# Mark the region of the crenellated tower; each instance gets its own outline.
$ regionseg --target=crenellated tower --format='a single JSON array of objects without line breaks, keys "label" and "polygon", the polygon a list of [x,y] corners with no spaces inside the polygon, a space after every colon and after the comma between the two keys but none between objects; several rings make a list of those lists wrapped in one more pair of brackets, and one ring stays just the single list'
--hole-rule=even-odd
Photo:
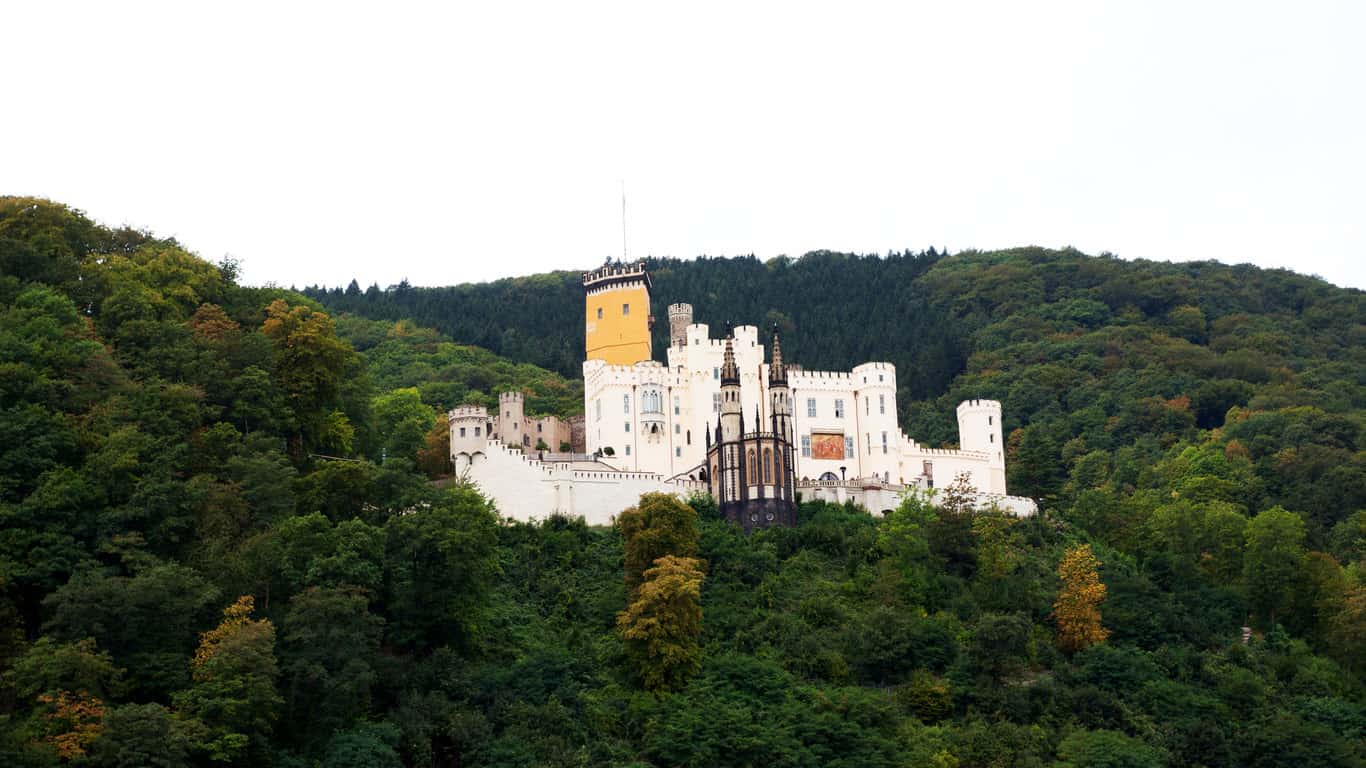
[{"label": "crenellated tower", "polygon": [[693,322],[693,309],[691,305],[686,303],[675,303],[668,306],[668,316],[670,327],[670,345],[677,348],[685,348],[687,344],[687,329]]},{"label": "crenellated tower", "polygon": [[608,264],[597,270],[583,275],[583,284],[586,296],[585,337],[585,360],[602,360],[612,365],[631,365],[652,358],[651,326],[653,322],[650,300],[651,281],[642,261],[634,264]]}]

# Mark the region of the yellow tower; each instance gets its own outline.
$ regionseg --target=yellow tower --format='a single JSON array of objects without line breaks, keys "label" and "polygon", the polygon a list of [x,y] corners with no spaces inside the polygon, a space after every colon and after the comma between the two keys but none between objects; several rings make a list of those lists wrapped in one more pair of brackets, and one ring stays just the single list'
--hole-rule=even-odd
[{"label": "yellow tower", "polygon": [[651,282],[642,262],[626,265],[606,265],[596,271],[584,274],[583,283],[586,295],[585,337],[586,359],[600,359],[614,365],[629,365],[652,358],[650,300]]}]

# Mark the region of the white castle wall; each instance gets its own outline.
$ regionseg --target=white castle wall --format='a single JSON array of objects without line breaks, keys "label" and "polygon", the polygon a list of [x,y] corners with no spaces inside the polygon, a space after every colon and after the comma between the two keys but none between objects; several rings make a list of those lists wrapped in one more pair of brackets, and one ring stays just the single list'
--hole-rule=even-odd
[{"label": "white castle wall", "polygon": [[636,504],[642,494],[656,492],[668,493],[684,498],[695,492],[705,492],[705,483],[685,480],[673,480],[657,474],[621,471],[604,464],[590,465],[580,462],[541,462],[494,440],[487,443],[481,457],[470,463],[463,463],[457,458],[457,472],[475,483],[483,493],[492,499],[500,515],[521,521],[543,520],[554,514],[583,517],[589,525],[610,525],[621,511]]},{"label": "white castle wall", "polygon": [[[798,490],[804,500],[820,500],[842,504],[850,500],[876,514],[885,514],[899,506],[908,493],[938,493],[925,488],[891,485],[878,486],[830,481],[814,481],[799,486]],[[1037,511],[1037,505],[1032,499],[995,493],[979,492],[972,496],[972,504],[978,509],[994,508],[1018,517],[1033,516]]]}]

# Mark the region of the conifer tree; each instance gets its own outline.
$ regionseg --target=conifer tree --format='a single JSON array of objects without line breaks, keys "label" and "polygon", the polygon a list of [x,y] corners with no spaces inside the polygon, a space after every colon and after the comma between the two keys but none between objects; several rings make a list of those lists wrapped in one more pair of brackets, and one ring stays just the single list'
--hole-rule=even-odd
[{"label": "conifer tree", "polygon": [[1099,578],[1097,570],[1099,562],[1088,544],[1069,548],[1057,569],[1061,584],[1053,613],[1058,629],[1057,644],[1065,653],[1073,653],[1105,640],[1110,632],[1101,626],[1101,618],[1098,606],[1105,598],[1106,588]]}]

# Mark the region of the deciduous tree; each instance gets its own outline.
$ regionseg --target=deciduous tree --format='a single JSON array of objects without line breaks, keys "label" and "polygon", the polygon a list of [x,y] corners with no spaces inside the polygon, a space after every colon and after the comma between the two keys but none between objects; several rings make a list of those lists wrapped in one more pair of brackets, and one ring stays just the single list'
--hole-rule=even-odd
[{"label": "deciduous tree", "polygon": [[1058,575],[1061,582],[1053,613],[1058,628],[1057,641],[1059,648],[1069,654],[1105,640],[1110,632],[1101,626],[1099,606],[1106,596],[1106,586],[1099,580],[1098,569],[1099,563],[1089,544],[1068,548],[1058,568]]},{"label": "deciduous tree", "polygon": [[661,692],[677,689],[700,665],[699,639],[702,615],[700,590],[704,577],[699,560],[692,558],[667,555],[656,560],[653,566],[644,572],[644,579],[628,609],[619,615],[617,623],[639,676],[647,690]]}]

